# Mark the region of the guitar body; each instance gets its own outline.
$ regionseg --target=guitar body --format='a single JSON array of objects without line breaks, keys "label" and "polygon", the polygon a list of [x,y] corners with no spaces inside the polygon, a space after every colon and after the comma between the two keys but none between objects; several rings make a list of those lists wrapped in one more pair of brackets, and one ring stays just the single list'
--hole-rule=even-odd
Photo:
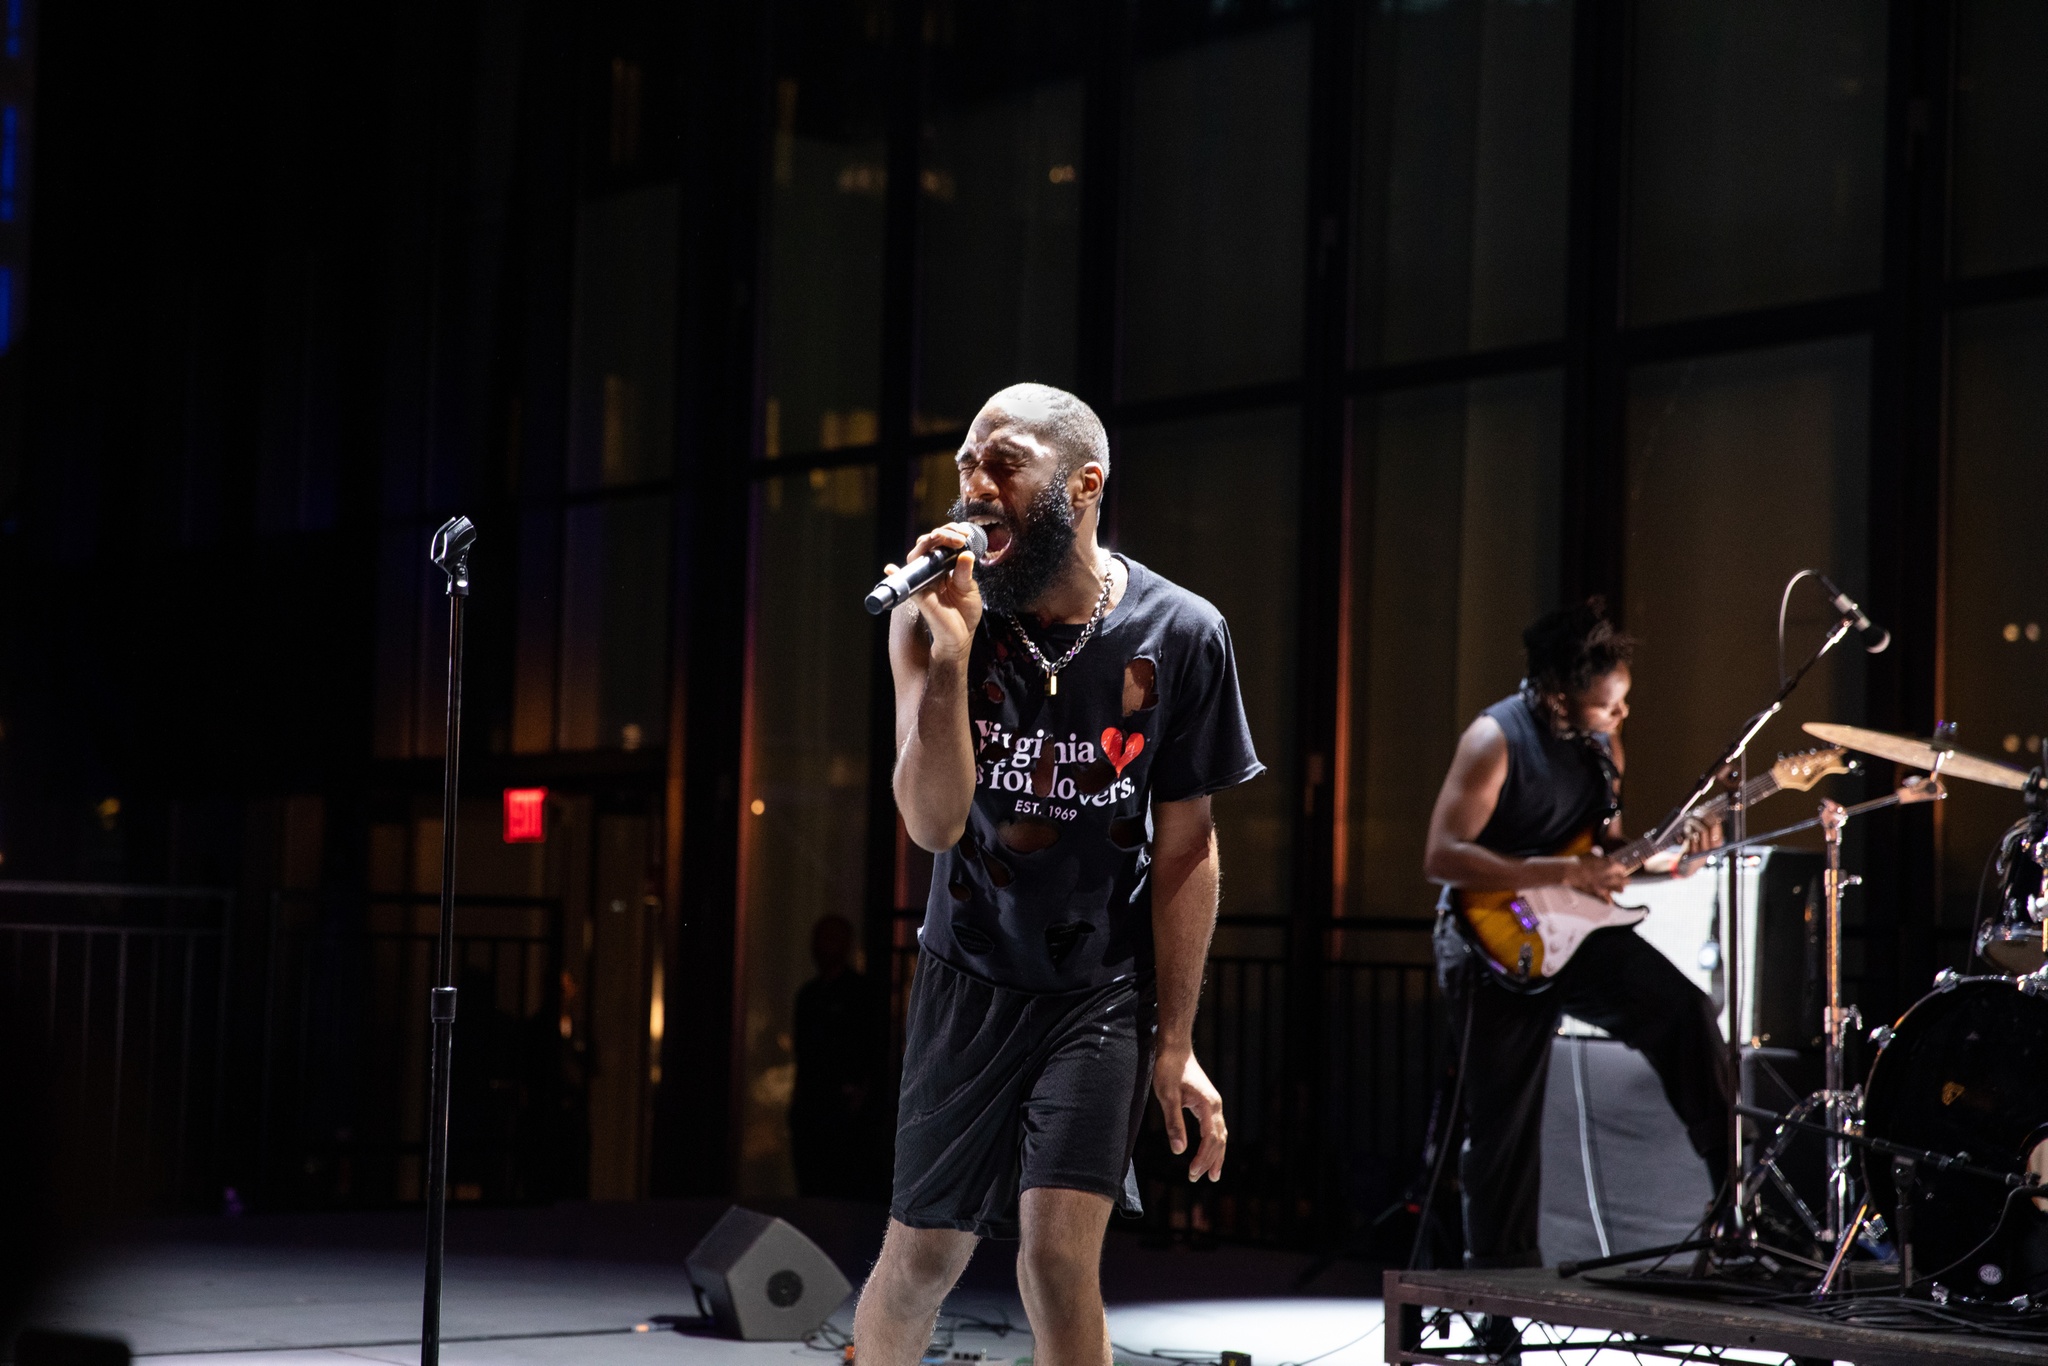
[{"label": "guitar body", "polygon": [[[1646,917],[1647,908],[1618,905],[1559,884],[1516,891],[1455,891],[1453,905],[1504,986],[1531,993],[1544,989],[1593,930],[1613,925],[1631,925]],[[1556,856],[1573,857],[1593,851],[1594,835],[1590,828],[1553,852]]]},{"label": "guitar body", "polygon": [[[1451,904],[1504,987],[1530,993],[1544,990],[1589,934],[1602,927],[1635,924],[1647,916],[1648,908],[1621,905],[1562,886],[1546,886],[1517,891],[1453,891]],[[1750,805],[1782,790],[1808,791],[1827,775],[1851,771],[1846,750],[1830,745],[1779,758],[1768,773],[1745,784],[1742,801]],[[1674,812],[1658,844],[1655,835],[1646,835],[1608,855],[1631,874],[1640,868],[1661,849],[1672,847],[1685,833]],[[1576,857],[1593,851],[1596,831],[1590,827],[1553,851],[1553,856]],[[1725,794],[1694,809],[1697,820],[1719,820],[1730,799]]]}]

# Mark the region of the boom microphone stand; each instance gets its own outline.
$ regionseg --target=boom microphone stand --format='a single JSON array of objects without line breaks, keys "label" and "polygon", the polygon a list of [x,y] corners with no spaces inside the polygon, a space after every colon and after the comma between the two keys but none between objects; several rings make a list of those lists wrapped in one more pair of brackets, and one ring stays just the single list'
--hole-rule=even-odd
[{"label": "boom microphone stand", "polygon": [[[1811,656],[1783,681],[1771,703],[1746,721],[1724,751],[1700,777],[1691,793],[1656,832],[1659,845],[1670,839],[1694,807],[1713,790],[1721,775],[1744,759],[1748,746],[1766,723],[1782,709],[1785,701],[1812,668],[1844,638],[1854,624],[1854,616],[1845,613]],[[1743,965],[1740,913],[1740,855],[1728,859],[1730,893],[1729,912],[1723,929],[1729,1020],[1729,1064],[1739,1094],[1742,1056],[1740,985]],[[1736,1196],[1743,1182],[1742,1117],[1733,1105],[1729,1114],[1728,1172],[1724,1173],[1729,1201],[1725,1216],[1729,1235],[1740,1234],[1742,1216]]]},{"label": "boom microphone stand", "polygon": [[457,516],[440,527],[432,541],[429,558],[447,576],[448,617],[448,673],[444,779],[442,859],[437,979],[429,1000],[432,1027],[431,1094],[427,1139],[427,1251],[420,1366],[438,1366],[444,1254],[449,1125],[451,1098],[452,1029],[456,1014],[457,991],[454,982],[454,893],[463,645],[463,608],[469,592],[468,555],[477,531],[466,517]]},{"label": "boom microphone stand", "polygon": [[[1695,807],[1713,791],[1724,774],[1741,764],[1752,741],[1816,664],[1839,644],[1856,623],[1855,613],[1844,611],[1823,642],[1794,672],[1782,678],[1777,692],[1768,705],[1745,721],[1720,755],[1702,773],[1689,795],[1668,815],[1653,837],[1659,847],[1672,838]],[[1559,1266],[1561,1274],[1695,1251],[1708,1256],[1718,1244],[1739,1245],[1744,1235],[1739,1197],[1743,1186],[1742,1121],[1739,1104],[1730,1104],[1728,1169],[1722,1176],[1727,1202],[1720,1212],[1723,1223],[1710,1237],[1638,1250]],[[1728,859],[1730,896],[1723,935],[1722,961],[1726,966],[1730,1074],[1735,1080],[1739,1100],[1742,1054],[1740,983],[1742,970],[1739,855]],[[1751,842],[1738,834],[1738,846]]]}]

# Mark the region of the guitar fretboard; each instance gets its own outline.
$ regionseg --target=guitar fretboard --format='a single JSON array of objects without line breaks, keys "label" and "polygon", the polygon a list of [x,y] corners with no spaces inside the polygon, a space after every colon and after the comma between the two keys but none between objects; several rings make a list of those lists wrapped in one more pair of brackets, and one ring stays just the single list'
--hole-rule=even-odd
[{"label": "guitar fretboard", "polygon": [[[1682,823],[1667,840],[1660,843],[1650,834],[1643,835],[1613,853],[1612,858],[1632,874],[1662,850],[1681,842],[1685,836],[1686,825]],[[1741,789],[1743,805],[1747,807],[1775,793],[1780,788],[1773,773],[1768,772],[1749,781]],[[1732,804],[1731,794],[1723,793],[1699,805],[1694,811],[1694,816],[1704,824],[1724,816]]]}]

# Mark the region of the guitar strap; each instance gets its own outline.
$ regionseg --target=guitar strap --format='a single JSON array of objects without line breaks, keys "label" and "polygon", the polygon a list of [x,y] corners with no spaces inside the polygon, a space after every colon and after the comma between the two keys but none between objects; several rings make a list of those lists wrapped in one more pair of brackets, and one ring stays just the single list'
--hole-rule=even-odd
[{"label": "guitar strap", "polygon": [[1621,775],[1613,761],[1611,750],[1606,737],[1559,724],[1530,681],[1526,678],[1521,681],[1519,689],[1532,714],[1540,719],[1549,719],[1560,738],[1575,741],[1585,749],[1601,776],[1605,796],[1601,811],[1590,823],[1595,830],[1602,828],[1621,811]]},{"label": "guitar strap", "polygon": [[1621,811],[1621,774],[1614,763],[1610,749],[1604,737],[1584,733],[1579,739],[1589,752],[1602,777],[1605,796],[1602,810],[1593,823],[1596,829],[1602,828]]}]

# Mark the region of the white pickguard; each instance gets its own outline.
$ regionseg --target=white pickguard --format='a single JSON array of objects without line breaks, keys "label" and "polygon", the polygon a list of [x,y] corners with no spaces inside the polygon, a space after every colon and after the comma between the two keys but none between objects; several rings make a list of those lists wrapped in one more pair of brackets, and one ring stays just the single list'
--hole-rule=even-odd
[{"label": "white pickguard", "polygon": [[1648,907],[1619,905],[1559,884],[1524,890],[1517,894],[1517,900],[1537,920],[1534,928],[1544,948],[1541,976],[1556,976],[1589,933],[1603,927],[1634,924],[1648,916]]}]

